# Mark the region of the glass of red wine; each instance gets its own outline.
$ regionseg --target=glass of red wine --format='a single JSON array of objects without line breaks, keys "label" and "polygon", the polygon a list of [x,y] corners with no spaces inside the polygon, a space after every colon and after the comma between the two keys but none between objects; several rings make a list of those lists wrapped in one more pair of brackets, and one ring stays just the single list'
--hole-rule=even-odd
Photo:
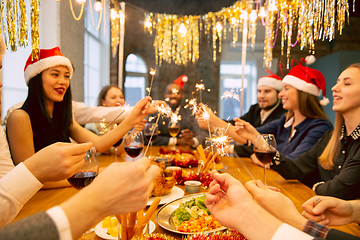
[{"label": "glass of red wine", "polygon": [[263,163],[264,167],[264,184],[267,185],[266,182],[266,165],[270,163],[275,155],[276,153],[276,142],[275,138],[273,134],[262,134],[258,135],[254,143],[254,150],[255,154],[259,161]]},{"label": "glass of red wine", "polygon": [[[84,157],[85,162],[83,166],[80,170],[80,171],[75,174],[66,180],[75,188],[79,190],[80,190],[90,184],[98,174],[99,172],[99,164],[98,157],[96,151],[96,150],[93,146],[91,149],[86,152],[85,159]],[[91,233],[94,232],[94,228],[90,228],[90,229],[86,231],[83,235],[86,235]]]},{"label": "glass of red wine", "polygon": [[153,123],[147,122],[144,129],[144,136],[147,141],[150,142],[150,146],[152,149],[152,142],[157,138],[158,134],[158,127],[157,123]]},{"label": "glass of red wine", "polygon": [[85,187],[91,183],[98,174],[99,170],[99,164],[98,157],[96,151],[96,150],[93,146],[91,149],[86,152],[86,154],[85,159],[84,157],[85,162],[83,166],[80,170],[80,171],[75,174],[69,178],[68,177],[68,182],[75,188],[79,190]]},{"label": "glass of red wine", "polygon": [[126,134],[125,135],[123,139],[123,144],[125,151],[129,157],[130,156],[134,160],[137,156],[139,156],[143,149],[144,145],[144,139],[142,131],[137,131],[133,130],[131,131],[130,131]]}]

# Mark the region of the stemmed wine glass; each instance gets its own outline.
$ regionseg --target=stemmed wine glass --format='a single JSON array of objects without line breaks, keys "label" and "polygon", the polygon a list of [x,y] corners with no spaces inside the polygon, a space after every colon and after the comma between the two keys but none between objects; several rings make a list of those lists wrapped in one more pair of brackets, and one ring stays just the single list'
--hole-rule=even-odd
[{"label": "stemmed wine glass", "polygon": [[84,157],[85,162],[80,171],[76,173],[68,179],[68,182],[75,188],[79,190],[85,187],[91,183],[98,174],[99,170],[99,164],[98,157],[96,151],[96,150],[93,146],[91,149],[86,152],[86,154],[85,159]]},{"label": "stemmed wine glass", "polygon": [[258,159],[258,160],[264,164],[264,184],[267,185],[266,182],[266,165],[271,162],[276,153],[276,142],[275,138],[273,134],[259,134],[256,139],[254,143],[254,150],[255,154]]},{"label": "stemmed wine glass", "polygon": [[[76,173],[74,175],[67,179],[70,184],[75,188],[79,190],[80,190],[90,184],[98,174],[99,172],[99,164],[98,157],[96,151],[96,150],[93,146],[91,149],[86,152],[85,159],[84,157],[85,162],[81,169]],[[94,228],[92,228],[82,234],[85,235],[94,232]]]},{"label": "stemmed wine glass", "polygon": [[[168,127],[168,131],[171,137],[175,137],[179,134],[180,130],[180,123],[177,121],[170,121]],[[175,150],[175,146],[173,146],[172,149]]]},{"label": "stemmed wine glass", "polygon": [[142,152],[144,145],[144,139],[142,131],[138,131],[132,130],[125,134],[123,142],[123,145],[126,152],[133,160]]},{"label": "stemmed wine glass", "polygon": [[[121,139],[114,144],[113,143],[115,158],[115,162],[117,162],[117,154],[118,148],[121,144],[123,140],[123,138],[121,138]],[[111,128],[110,130],[112,130],[116,128],[117,126],[117,124],[114,124]]]},{"label": "stemmed wine glass", "polygon": [[150,146],[152,149],[152,142],[157,138],[158,134],[158,127],[157,123],[153,123],[147,122],[144,129],[144,136],[147,141],[150,142]]}]

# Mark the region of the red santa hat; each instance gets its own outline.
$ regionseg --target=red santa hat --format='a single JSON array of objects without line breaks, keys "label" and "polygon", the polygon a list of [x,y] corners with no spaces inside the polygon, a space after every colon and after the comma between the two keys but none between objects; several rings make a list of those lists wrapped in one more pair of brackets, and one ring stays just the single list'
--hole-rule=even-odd
[{"label": "red santa hat", "polygon": [[328,104],[330,100],[326,96],[326,83],[325,78],[321,72],[315,69],[298,64],[291,69],[288,74],[284,77],[283,82],[292,86],[299,90],[316,96],[320,96],[320,89],[323,95],[323,99],[319,103],[324,106]]},{"label": "red santa hat", "polygon": [[182,75],[179,77],[175,80],[174,79],[174,83],[180,86],[183,91],[184,88],[185,81],[186,82],[188,81],[188,77],[186,75]]},{"label": "red santa hat", "polygon": [[40,58],[38,59],[32,59],[32,54],[30,54],[29,58],[28,58],[24,68],[24,75],[27,86],[29,81],[29,80],[37,75],[43,71],[52,67],[59,66],[63,66],[67,67],[70,73],[70,80],[71,78],[73,73],[73,69],[71,61],[66,57],[62,54],[59,47],[54,47],[56,48],[48,49],[40,49]]},{"label": "red santa hat", "polygon": [[271,75],[261,77],[258,81],[257,87],[258,86],[267,86],[276,89],[277,91],[281,91],[283,87],[282,80],[282,78],[275,74],[269,71],[267,72]]}]

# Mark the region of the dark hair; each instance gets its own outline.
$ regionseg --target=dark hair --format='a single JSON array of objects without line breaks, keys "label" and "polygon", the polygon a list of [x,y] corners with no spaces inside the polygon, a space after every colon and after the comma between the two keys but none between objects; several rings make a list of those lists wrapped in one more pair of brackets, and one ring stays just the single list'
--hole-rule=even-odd
[{"label": "dark hair", "polygon": [[63,101],[54,103],[53,118],[50,117],[46,109],[45,101],[45,94],[42,82],[42,72],[34,77],[29,80],[28,87],[28,95],[25,101],[24,106],[29,106],[29,109],[35,114],[40,117],[40,116],[47,120],[51,125],[60,127],[63,136],[67,136],[69,132],[70,125],[72,124],[72,100],[71,89],[70,84],[64,96]]},{"label": "dark hair", "polygon": [[112,88],[116,88],[120,90],[123,93],[121,88],[117,85],[113,84],[109,84],[111,85],[108,85],[102,88],[102,89],[99,94],[98,99],[98,106],[102,106],[102,100],[105,100],[106,95],[108,91]]}]

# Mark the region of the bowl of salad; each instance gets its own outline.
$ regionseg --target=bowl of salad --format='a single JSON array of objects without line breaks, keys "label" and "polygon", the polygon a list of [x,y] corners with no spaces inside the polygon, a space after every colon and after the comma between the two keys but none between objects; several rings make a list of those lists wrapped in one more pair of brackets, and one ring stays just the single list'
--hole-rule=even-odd
[{"label": "bowl of salad", "polygon": [[169,231],[181,234],[192,234],[208,232],[214,232],[227,229],[223,226],[210,214],[204,203],[206,193],[199,193],[186,196],[168,203],[159,209],[156,216],[156,220],[159,225],[163,228]]}]

